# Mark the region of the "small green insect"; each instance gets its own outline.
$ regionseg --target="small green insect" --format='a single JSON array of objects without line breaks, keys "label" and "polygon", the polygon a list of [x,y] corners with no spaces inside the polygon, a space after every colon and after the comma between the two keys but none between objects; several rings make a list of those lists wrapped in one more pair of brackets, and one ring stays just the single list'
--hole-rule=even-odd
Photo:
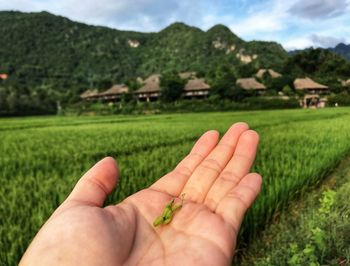
[{"label": "small green insect", "polygon": [[182,207],[184,199],[184,195],[183,193],[181,203],[175,204],[174,203],[175,198],[168,202],[164,208],[163,212],[161,216],[159,216],[154,220],[153,225],[155,227],[162,224],[166,224],[165,225],[170,223],[176,210],[177,210]]}]

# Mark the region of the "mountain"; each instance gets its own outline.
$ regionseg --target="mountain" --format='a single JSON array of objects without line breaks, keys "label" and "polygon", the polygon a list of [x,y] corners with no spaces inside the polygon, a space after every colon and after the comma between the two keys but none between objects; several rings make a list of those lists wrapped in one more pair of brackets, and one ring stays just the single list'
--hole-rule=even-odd
[{"label": "mountain", "polygon": [[165,71],[190,71],[206,72],[223,63],[238,67],[248,63],[257,69],[258,67],[281,69],[282,64],[288,55],[279,44],[271,42],[246,42],[234,34],[225,25],[217,25],[206,31],[180,23],[175,23],[156,33],[144,33],[129,31],[124,31],[97,26],[92,26],[72,21],[64,17],[54,15],[47,12],[33,13],[25,13],[9,11],[1,11],[0,16],[0,72],[8,73],[10,77],[7,83],[16,87],[21,86],[30,89],[36,86],[49,85],[56,91],[62,92],[73,91],[77,94],[88,87],[106,88],[112,83],[125,82],[132,78],[139,77],[145,77],[150,74]]},{"label": "mountain", "polygon": [[304,51],[308,51],[316,49],[328,50],[340,56],[349,61],[350,61],[350,44],[347,45],[343,43],[340,43],[335,46],[336,47],[330,48],[317,48],[309,47],[304,49],[296,50],[289,51],[288,54],[292,56]]},{"label": "mountain", "polygon": [[343,43],[339,43],[338,45],[333,48],[330,48],[330,50],[346,59],[350,61],[350,44],[347,45]]}]

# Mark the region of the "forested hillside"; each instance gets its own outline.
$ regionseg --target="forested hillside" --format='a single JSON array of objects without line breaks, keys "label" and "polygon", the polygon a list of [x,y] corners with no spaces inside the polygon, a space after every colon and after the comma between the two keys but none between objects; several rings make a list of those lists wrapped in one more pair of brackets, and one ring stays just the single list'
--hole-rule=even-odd
[{"label": "forested hillside", "polygon": [[205,71],[225,62],[232,65],[242,65],[239,55],[250,57],[256,55],[252,63],[257,67],[261,66],[281,68],[281,63],[288,55],[279,44],[259,42],[245,42],[234,34],[226,27],[222,25],[217,25],[205,32],[197,28],[191,27],[181,23],[174,23],[158,33],[142,33],[116,30],[103,27],[90,26],[72,21],[64,17],[56,16],[46,12],[36,13],[0,12],[0,73],[5,72],[9,74],[13,85],[21,84],[30,87],[46,84],[50,84],[57,90],[65,90],[72,87],[75,91],[90,86],[105,87],[114,82],[124,82],[129,79],[139,76],[143,77],[155,72],[161,72],[169,70],[184,71],[188,70],[199,71]]},{"label": "forested hillside", "polygon": [[208,83],[214,88],[213,93],[221,91],[220,97],[230,95],[231,100],[242,99],[239,91],[228,93],[222,90],[234,90],[235,80],[244,77],[251,77],[261,68],[272,68],[284,76],[273,81],[265,81],[266,87],[276,93],[286,85],[292,86],[293,79],[297,77],[309,76],[339,91],[339,79],[346,80],[350,78],[350,63],[331,51],[319,49],[309,49],[289,55],[280,44],[273,42],[253,41],[247,42],[236,35],[225,25],[216,25],[206,31],[180,23],[175,23],[156,33],[145,33],[124,31],[74,22],[66,18],[45,12],[35,13],[23,13],[3,10],[0,14],[0,74],[5,74],[6,78],[0,77],[0,115],[48,113],[56,113],[57,103],[70,104],[79,101],[79,94],[88,89],[105,90],[113,84],[125,83],[132,87],[138,77],[144,78],[154,73],[177,73],[185,71],[196,71],[198,76],[205,77]]}]

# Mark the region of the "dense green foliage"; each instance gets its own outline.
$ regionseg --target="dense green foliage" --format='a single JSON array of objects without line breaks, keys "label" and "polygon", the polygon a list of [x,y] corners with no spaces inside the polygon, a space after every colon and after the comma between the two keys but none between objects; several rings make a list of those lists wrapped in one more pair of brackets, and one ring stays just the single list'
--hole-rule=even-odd
[{"label": "dense green foliage", "polygon": [[348,156],[327,180],[323,186],[315,191],[315,193],[310,193],[300,201],[295,202],[286,210],[282,212],[280,216],[276,216],[276,220],[271,227],[261,234],[258,241],[252,242],[250,246],[241,259],[239,265],[254,265],[258,266],[283,265],[347,265],[350,261],[350,204],[348,197],[350,190],[350,159]]},{"label": "dense green foliage", "polygon": [[[33,13],[7,12],[3,11],[0,14],[0,73],[8,73],[10,78],[5,81],[0,80],[0,86],[9,88],[17,94],[31,99],[32,91],[39,87],[48,87],[57,94],[48,93],[50,100],[69,103],[78,101],[80,93],[88,88],[106,89],[113,84],[120,83],[127,83],[139,76],[144,78],[153,73],[176,71],[194,71],[205,74],[215,70],[218,66],[227,65],[237,68],[237,72],[247,73],[246,68],[236,56],[237,52],[247,55],[257,54],[258,58],[254,61],[255,67],[250,67],[254,72],[256,67],[261,66],[277,68],[281,68],[281,62],[287,57],[287,53],[277,44],[261,42],[245,42],[235,35],[226,27],[222,25],[217,25],[205,32],[197,28],[188,26],[182,23],[175,23],[157,33],[142,33],[116,30],[103,27],[91,26],[71,21],[66,18],[50,14],[46,12]],[[11,109],[0,106],[3,112],[12,113]],[[25,109],[17,108],[18,113],[25,114]],[[229,49],[234,46],[234,51]]]},{"label": "dense green foliage", "polygon": [[299,52],[290,57],[289,58],[284,68],[284,73],[288,73],[297,76],[314,76],[320,78],[330,78],[334,77],[345,78],[347,79],[350,75],[350,63],[341,57],[328,50],[320,49],[321,48],[314,49],[310,48]]},{"label": "dense green foliage", "polygon": [[350,94],[347,92],[342,92],[342,93],[335,95],[330,96],[329,99],[329,105],[331,106],[335,106],[337,104],[339,106],[350,106]]},{"label": "dense green foliage", "polygon": [[[268,52],[264,47],[271,45],[263,42],[255,43],[247,43],[240,39],[224,26],[218,25],[204,32],[199,29],[180,23],[173,24],[158,33],[141,33],[115,30],[103,27],[90,26],[72,21],[66,18],[52,15],[46,12],[36,13],[0,12],[0,71],[7,71],[17,84],[21,83],[30,86],[34,86],[51,81],[59,89],[64,90],[69,86],[79,85],[78,90],[87,86],[102,87],[106,79],[119,83],[133,77],[140,76],[144,77],[152,73],[168,70],[184,71],[189,70],[204,71],[210,66],[215,66],[225,62],[238,63],[234,53],[226,54],[229,45],[236,45],[236,50],[244,49],[247,54],[255,53],[259,54],[258,61],[265,58],[273,66],[280,60],[286,58],[287,54],[278,44]],[[140,44],[137,48],[131,47],[128,41],[136,41]],[[222,46],[215,48],[213,44],[214,41],[219,41]],[[278,49],[277,55],[270,54]],[[277,61],[269,60],[272,55]]]},{"label": "dense green foliage", "polygon": [[[64,107],[80,101],[79,94],[88,89],[105,90],[113,84],[127,83],[133,90],[140,86],[136,81],[137,76],[144,78],[153,73],[177,73],[185,71],[196,71],[200,77],[205,77],[214,90],[211,94],[215,94],[218,98],[240,101],[251,95],[235,86],[235,79],[254,76],[259,68],[271,68],[284,75],[280,78],[263,80],[269,95],[275,95],[287,85],[293,90],[288,93],[294,95],[292,80],[298,77],[310,76],[317,81],[330,86],[332,92],[339,93],[344,90],[338,79],[348,79],[350,75],[350,63],[330,50],[320,49],[308,49],[289,56],[279,43],[256,41],[246,42],[231,32],[229,28],[223,25],[216,25],[206,31],[180,23],[175,23],[156,33],[140,33],[87,25],[45,12],[35,13],[27,13],[0,11],[0,73],[7,73],[10,77],[5,80],[0,79],[0,115],[50,114],[54,112],[59,101]],[[178,90],[172,91],[176,87],[168,83],[166,89],[163,85],[166,102],[178,98]],[[252,63],[242,63],[242,57],[251,57]]]},{"label": "dense green foliage", "polygon": [[253,129],[257,130],[262,138],[254,169],[262,174],[264,181],[261,195],[247,215],[240,234],[245,240],[254,238],[259,231],[268,223],[276,211],[280,209],[310,186],[320,183],[323,178],[350,149],[350,125],[348,121],[350,110],[343,108],[337,109],[252,112],[184,114],[179,115],[80,117],[53,117],[13,119],[1,119],[0,128],[0,200],[0,238],[1,242],[0,261],[6,265],[15,265],[40,226],[69,193],[77,180],[94,163],[106,155],[117,156],[121,171],[121,179],[117,190],[108,198],[108,203],[116,203],[131,194],[147,186],[172,169],[176,164],[190,149],[194,142],[205,130],[218,129],[222,134],[233,123],[239,121],[247,121]]},{"label": "dense green foliage", "polygon": [[160,80],[161,94],[161,100],[165,102],[172,102],[178,100],[181,96],[183,92],[183,89],[186,83],[186,80],[179,77],[179,76],[176,72],[173,72],[169,73],[163,73]]}]

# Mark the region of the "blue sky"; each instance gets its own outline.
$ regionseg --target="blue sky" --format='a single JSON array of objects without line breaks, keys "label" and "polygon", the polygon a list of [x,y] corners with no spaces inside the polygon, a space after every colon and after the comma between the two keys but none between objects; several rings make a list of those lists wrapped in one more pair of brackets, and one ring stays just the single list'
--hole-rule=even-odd
[{"label": "blue sky", "polygon": [[318,47],[331,47],[340,42],[350,43],[350,0],[231,0],[102,0],[4,0],[0,0],[0,10],[17,10],[27,12],[35,12],[44,10],[55,14],[67,17],[73,20],[95,25],[101,25],[124,30],[149,31],[158,31],[173,22],[178,21],[206,30],[218,23],[224,24],[240,37],[246,40],[259,40],[276,41],[282,44],[286,50],[306,48],[311,46]]}]

